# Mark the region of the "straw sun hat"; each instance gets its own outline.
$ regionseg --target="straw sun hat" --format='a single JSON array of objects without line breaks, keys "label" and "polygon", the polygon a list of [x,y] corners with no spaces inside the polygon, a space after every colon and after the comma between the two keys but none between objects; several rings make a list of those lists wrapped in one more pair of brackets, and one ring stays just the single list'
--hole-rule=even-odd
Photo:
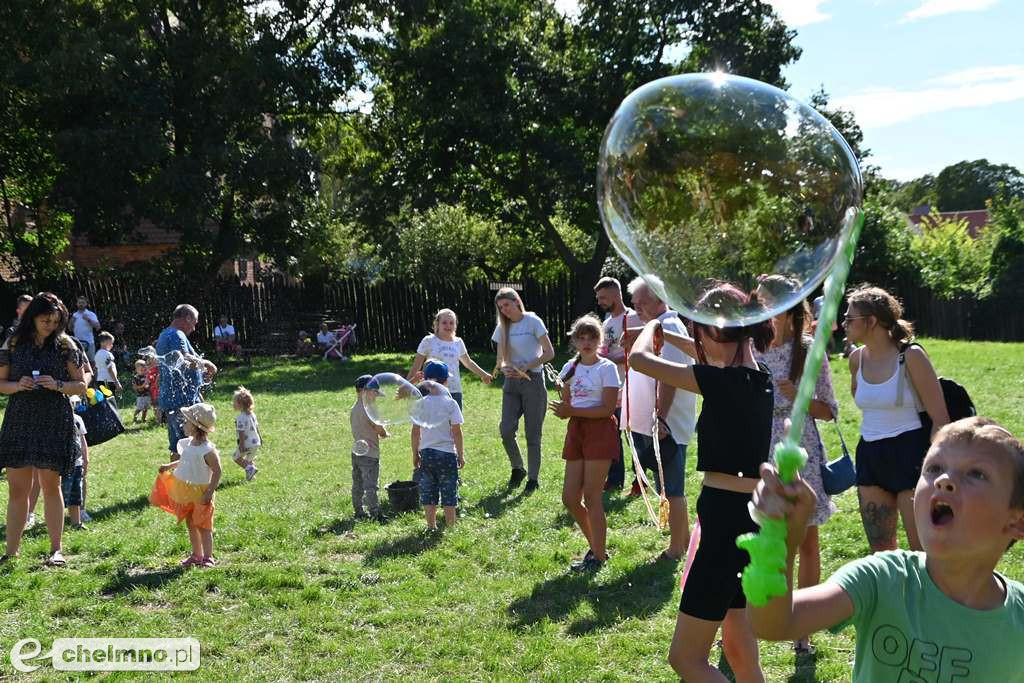
[{"label": "straw sun hat", "polygon": [[215,432],[216,414],[214,406],[207,403],[199,403],[188,407],[183,408],[179,411],[186,420],[206,432]]}]

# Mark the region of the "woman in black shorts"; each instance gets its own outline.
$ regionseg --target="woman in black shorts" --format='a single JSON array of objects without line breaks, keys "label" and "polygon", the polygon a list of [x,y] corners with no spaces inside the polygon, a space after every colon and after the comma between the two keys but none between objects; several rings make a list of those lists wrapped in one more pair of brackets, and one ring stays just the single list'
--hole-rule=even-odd
[{"label": "woman in black shorts", "polygon": [[[769,453],[773,414],[773,388],[771,374],[754,360],[753,350],[766,351],[773,337],[772,320],[743,327],[718,328],[695,323],[693,335],[699,363],[687,366],[666,361],[654,353],[654,339],[661,331],[657,320],[647,324],[630,353],[631,367],[660,381],[703,396],[703,405],[697,424],[698,450],[697,470],[705,474],[696,510],[701,524],[701,538],[684,586],[668,661],[684,680],[727,680],[707,660],[720,625],[723,633],[723,650],[739,682],[762,681],[757,642],[745,615],[745,601],[740,582],[740,572],[749,562],[749,555],[735,546],[736,536],[758,529],[749,514],[748,504],[759,477],[759,468]],[[752,298],[731,285],[719,285],[703,296],[699,305],[747,306]],[[681,340],[664,333],[665,342],[681,345]]]},{"label": "woman in black shorts", "polygon": [[[925,351],[919,346],[906,346],[913,341],[913,327],[901,318],[903,311],[899,301],[883,289],[865,285],[848,294],[844,325],[849,341],[862,345],[849,356],[852,395],[862,412],[861,438],[856,451],[857,479],[861,518],[872,552],[897,549],[898,515],[902,517],[911,550],[921,550],[913,514],[913,494],[932,435],[950,420],[936,374]],[[933,423],[931,433],[922,425],[919,410],[926,410]],[[900,352],[904,349],[904,361],[900,363]]]}]

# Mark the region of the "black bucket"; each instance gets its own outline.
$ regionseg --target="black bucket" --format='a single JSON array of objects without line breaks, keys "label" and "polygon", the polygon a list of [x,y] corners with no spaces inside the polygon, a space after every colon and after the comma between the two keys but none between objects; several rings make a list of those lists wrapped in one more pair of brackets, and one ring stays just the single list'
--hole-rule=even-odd
[{"label": "black bucket", "polygon": [[387,492],[391,509],[395,512],[402,512],[419,510],[419,484],[414,481],[396,481],[385,487]]}]

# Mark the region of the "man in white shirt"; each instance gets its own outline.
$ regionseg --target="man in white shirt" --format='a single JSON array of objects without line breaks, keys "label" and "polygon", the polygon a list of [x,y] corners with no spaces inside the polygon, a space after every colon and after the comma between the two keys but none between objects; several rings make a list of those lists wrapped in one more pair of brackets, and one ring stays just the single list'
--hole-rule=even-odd
[{"label": "man in white shirt", "polygon": [[[621,388],[625,376],[626,366],[626,354],[622,343],[625,331],[629,325],[639,325],[639,320],[633,310],[625,306],[623,302],[621,286],[618,280],[612,277],[602,277],[594,287],[595,297],[599,306],[605,313],[603,324],[604,336],[604,344],[598,354],[615,362]],[[605,491],[621,489],[624,483],[625,469],[621,437],[619,447],[620,459],[612,462],[604,488]],[[622,393],[620,388],[617,408],[614,414],[617,421],[621,423],[621,405]]]},{"label": "man in white shirt", "polygon": [[227,316],[222,315],[219,319],[219,323],[214,329],[213,333],[216,351],[220,354],[227,353],[239,353],[239,347],[236,341],[236,331],[233,325],[228,322]]},{"label": "man in white shirt", "polygon": [[85,349],[90,361],[94,359],[96,348],[94,337],[94,333],[101,328],[97,315],[92,311],[88,309],[88,302],[86,298],[79,296],[76,303],[77,309],[71,316],[70,324],[73,336],[80,341]]},{"label": "man in white shirt", "polygon": [[[655,455],[653,434],[657,433],[665,482],[664,487],[669,503],[670,546],[661,554],[660,559],[676,562],[685,555],[689,541],[689,533],[685,487],[685,459],[687,446],[694,433],[696,421],[696,394],[653,380],[633,382],[631,375],[630,394],[630,426],[635,447],[642,463],[653,475],[652,480],[658,490],[662,488]],[[689,333],[680,318],[654,293],[643,279],[638,276],[628,285],[628,292],[641,317],[646,320],[659,319],[664,330],[689,339]],[[677,363],[693,364],[693,359],[672,344],[665,343],[661,352],[662,357]]]}]

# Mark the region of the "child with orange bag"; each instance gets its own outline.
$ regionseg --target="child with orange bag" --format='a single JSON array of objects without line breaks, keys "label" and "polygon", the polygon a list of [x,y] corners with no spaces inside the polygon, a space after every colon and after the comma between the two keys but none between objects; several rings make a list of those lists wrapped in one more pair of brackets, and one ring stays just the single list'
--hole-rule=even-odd
[{"label": "child with orange bag", "polygon": [[212,404],[201,403],[181,409],[186,437],[178,441],[176,449],[181,459],[159,466],[158,476],[149,499],[152,504],[176,516],[179,522],[185,519],[192,548],[192,554],[180,563],[184,567],[211,567],[216,565],[213,555],[213,528],[214,494],[221,477],[221,465],[217,448],[207,437],[215,430],[216,413]]}]

